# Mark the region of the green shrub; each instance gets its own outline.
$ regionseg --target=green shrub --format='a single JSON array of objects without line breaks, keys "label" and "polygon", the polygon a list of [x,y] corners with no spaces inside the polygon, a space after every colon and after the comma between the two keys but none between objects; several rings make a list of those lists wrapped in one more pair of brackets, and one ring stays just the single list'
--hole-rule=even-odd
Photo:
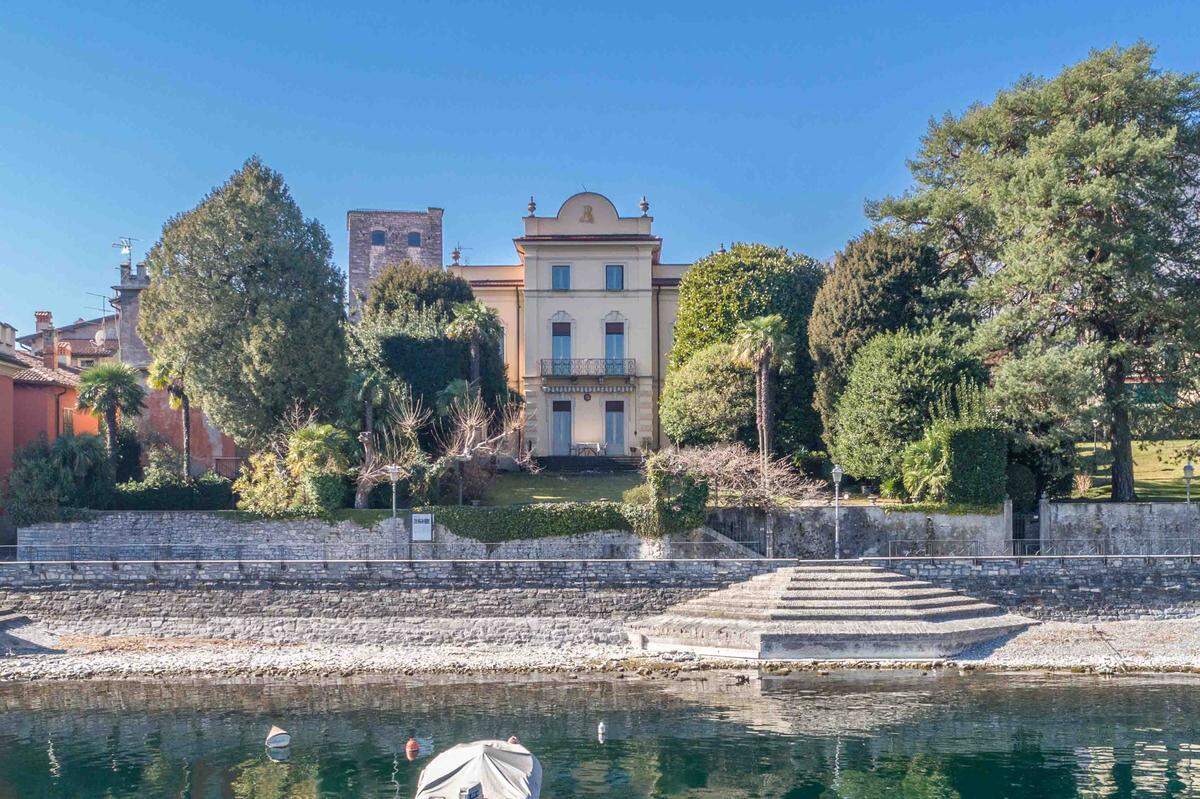
[{"label": "green shrub", "polygon": [[19,450],[14,457],[14,463],[2,504],[18,527],[45,521],[59,521],[79,517],[81,508],[106,508],[112,492],[112,467],[104,442],[95,435],[61,436],[51,445],[43,437]]},{"label": "green shrub", "polygon": [[297,478],[285,469],[273,452],[260,452],[250,456],[233,488],[238,495],[237,508],[266,518],[277,518],[293,516],[304,513],[306,506],[304,491]]},{"label": "green shrub", "polygon": [[121,424],[118,428],[114,461],[114,481],[119,484],[131,481],[139,481],[145,478],[142,465],[143,448],[136,428],[129,424]]},{"label": "green shrub", "polygon": [[1006,471],[1007,483],[1007,492],[1012,501],[1014,510],[1022,512],[1028,512],[1037,508],[1038,500],[1037,481],[1034,472],[1025,464],[1014,462],[1009,464]]},{"label": "green shrub", "polygon": [[734,362],[731,343],[716,343],[699,350],[681,366],[670,370],[665,381],[660,406],[660,419],[663,432],[676,444],[682,446],[700,446],[738,442],[752,445],[756,443],[754,374],[750,368]]},{"label": "green shrub", "polygon": [[505,506],[447,506],[422,509],[435,514],[436,521],[457,535],[487,543],[524,539],[566,536],[605,530],[631,530],[623,504],[609,501],[546,503]]},{"label": "green shrub", "polygon": [[962,348],[936,332],[914,333],[901,332],[876,335],[854,356],[845,388],[838,401],[831,450],[832,457],[852,476],[863,479],[879,480],[900,475],[902,456],[906,445],[918,439],[933,417],[938,400],[965,379],[982,382],[985,376],[982,365]]},{"label": "green shrub", "polygon": [[212,473],[208,473],[196,479],[185,481],[174,474],[164,477],[159,476],[139,482],[127,482],[116,486],[110,507],[116,510],[225,510],[234,507],[233,483],[228,479]]},{"label": "green shrub", "polygon": [[[902,476],[900,481],[905,495],[917,502],[926,501],[940,502],[946,499],[947,487],[950,481],[948,455],[945,443],[938,433],[935,423],[922,438],[910,443],[905,447],[902,458]],[[898,479],[894,477],[890,477],[883,480],[892,487]]]},{"label": "green shrub", "polygon": [[328,515],[341,508],[346,507],[349,488],[346,477],[341,474],[328,472],[306,475],[303,479],[304,491],[312,512],[318,515]]},{"label": "green shrub", "polygon": [[987,422],[954,422],[945,424],[942,434],[947,454],[949,482],[946,488],[946,500],[952,504],[973,505],[990,505],[1002,502],[1006,492],[1006,466],[1008,458],[1008,432]]},{"label": "green shrub", "polygon": [[637,487],[626,493],[633,502],[627,502],[626,514],[632,529],[643,537],[658,537],[692,530],[705,524],[709,488],[707,483],[698,476],[667,468],[663,456],[651,455],[646,464],[646,488]]}]

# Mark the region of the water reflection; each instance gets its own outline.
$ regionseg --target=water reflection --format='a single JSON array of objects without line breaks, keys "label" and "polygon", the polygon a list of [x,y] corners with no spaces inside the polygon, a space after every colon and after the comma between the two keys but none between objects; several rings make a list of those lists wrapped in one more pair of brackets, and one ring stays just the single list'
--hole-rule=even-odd
[{"label": "water reflection", "polygon": [[[606,797],[937,799],[992,797],[1200,797],[1200,683],[1187,679],[1116,680],[911,672],[770,678],[738,686],[726,677],[648,683],[613,680],[532,679],[524,683],[383,682],[357,681],[327,684],[99,683],[0,686],[0,797],[224,797],[263,799],[294,797],[410,797],[424,758],[409,762],[403,749],[410,735],[445,747],[456,741],[518,734],[544,763],[546,799]],[[270,724],[281,723],[293,736],[287,762],[272,762],[261,743]]]}]

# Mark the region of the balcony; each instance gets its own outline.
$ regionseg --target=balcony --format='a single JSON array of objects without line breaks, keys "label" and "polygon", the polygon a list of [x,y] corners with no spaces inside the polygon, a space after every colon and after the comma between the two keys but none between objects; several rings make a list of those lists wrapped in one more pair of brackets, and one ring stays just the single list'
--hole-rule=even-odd
[{"label": "balcony", "polygon": [[599,358],[581,359],[572,358],[570,359],[542,359],[540,374],[545,377],[606,377],[610,376],[625,377],[636,376],[636,363],[634,358],[612,359]]}]

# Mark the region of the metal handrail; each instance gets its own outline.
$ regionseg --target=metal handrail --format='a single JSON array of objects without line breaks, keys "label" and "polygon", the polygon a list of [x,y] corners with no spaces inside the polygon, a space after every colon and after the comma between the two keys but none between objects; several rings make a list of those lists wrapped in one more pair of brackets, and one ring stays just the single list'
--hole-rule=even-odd
[{"label": "metal handrail", "polygon": [[631,358],[546,358],[540,362],[542,376],[561,376],[565,377],[588,376],[636,376],[636,360]]}]

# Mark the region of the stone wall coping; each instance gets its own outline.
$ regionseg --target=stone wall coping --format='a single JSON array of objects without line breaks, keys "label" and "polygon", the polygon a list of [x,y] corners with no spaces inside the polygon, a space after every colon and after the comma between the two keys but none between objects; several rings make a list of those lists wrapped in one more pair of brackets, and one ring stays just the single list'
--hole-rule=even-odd
[{"label": "stone wall coping", "polygon": [[[379,564],[383,565],[408,564],[460,566],[479,565],[494,566],[532,564],[573,564],[594,565],[598,564],[653,565],[680,563],[752,563],[781,567],[793,565],[802,562],[794,559],[734,558],[617,559],[613,558],[567,559],[397,559],[379,560],[345,559],[292,559],[258,558],[241,560],[219,559],[146,560],[56,560],[10,561],[0,562],[0,569],[19,567],[24,568],[47,565],[60,565],[164,564],[202,564],[225,565],[271,564],[284,563],[301,565],[322,564]],[[833,563],[845,563],[849,561],[827,561]],[[818,563],[824,561],[802,561],[806,563]]]},{"label": "stone wall coping", "polygon": [[898,556],[894,557],[878,556],[858,558],[859,561],[875,563],[902,562],[931,562],[948,563],[979,562],[983,561],[994,562],[1049,562],[1074,561],[1142,560],[1146,561],[1161,560],[1200,560],[1200,555],[1193,556],[1182,554],[1161,554],[1157,555],[1139,554],[1118,554],[1096,555],[1078,554],[1080,555],[1024,555],[1018,556],[1006,555],[952,556]]}]

